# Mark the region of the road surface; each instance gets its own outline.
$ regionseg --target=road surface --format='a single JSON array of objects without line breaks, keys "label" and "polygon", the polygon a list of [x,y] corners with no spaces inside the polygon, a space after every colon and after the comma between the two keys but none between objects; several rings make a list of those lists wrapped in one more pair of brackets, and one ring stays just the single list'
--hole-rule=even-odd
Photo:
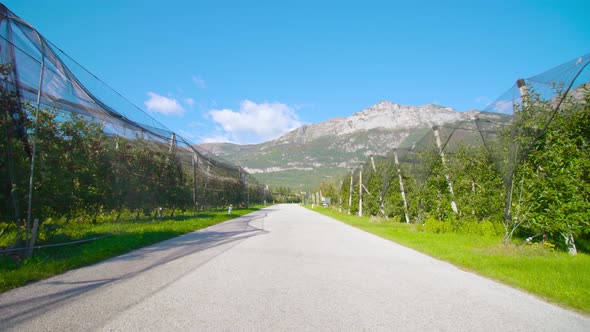
[{"label": "road surface", "polygon": [[71,271],[53,278],[0,294],[0,330],[37,331],[207,331],[212,330],[235,331],[486,331],[590,331],[590,318],[563,309],[501,284],[461,270],[455,267],[295,205],[275,205],[240,218],[170,240],[91,266]]}]

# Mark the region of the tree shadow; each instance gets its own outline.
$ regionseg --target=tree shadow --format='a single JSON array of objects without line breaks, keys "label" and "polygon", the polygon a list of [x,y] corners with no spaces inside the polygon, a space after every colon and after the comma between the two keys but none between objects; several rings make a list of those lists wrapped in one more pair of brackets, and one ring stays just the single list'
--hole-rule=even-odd
[{"label": "tree shadow", "polygon": [[[197,253],[208,253],[202,261],[198,259],[196,265],[184,267],[180,270],[175,271],[165,276],[167,280],[141,297],[147,297],[168,286],[200,266],[246,239],[269,233],[262,229],[252,226],[250,222],[263,218],[267,215],[266,211],[260,211],[215,225],[200,231],[189,233],[133,251],[81,269],[92,269],[91,277],[76,279],[76,270],[37,283],[0,294],[0,329],[15,327],[22,323],[49,312],[61,306],[71,303],[100,288],[136,277],[145,272],[190,255]],[[127,304],[118,304],[124,307]]]}]

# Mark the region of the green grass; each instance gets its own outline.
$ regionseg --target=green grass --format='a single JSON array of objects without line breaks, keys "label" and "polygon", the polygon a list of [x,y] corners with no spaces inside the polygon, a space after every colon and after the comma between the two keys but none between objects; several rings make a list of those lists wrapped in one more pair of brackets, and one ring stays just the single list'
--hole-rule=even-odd
[{"label": "green grass", "polygon": [[92,242],[44,249],[37,249],[32,257],[17,265],[11,257],[0,256],[0,292],[21,286],[31,282],[41,280],[64,272],[68,270],[88,265],[190,232],[208,227],[226,220],[252,212],[259,209],[255,207],[248,209],[234,209],[232,215],[227,215],[227,211],[219,211],[202,213],[195,217],[180,216],[166,219],[102,223],[96,225],[70,223],[53,230],[50,237],[37,244],[60,243],[112,234],[112,235]]},{"label": "green grass", "polygon": [[519,289],[524,290],[548,301],[580,312],[586,315],[590,314],[590,255],[580,253],[574,257],[566,253],[555,251],[536,245],[519,245],[513,244],[503,245],[501,237],[470,235],[451,233],[436,234],[424,232],[419,225],[384,222],[378,223],[366,217],[349,216],[328,208],[314,208],[315,211],[331,217],[368,232],[417,250],[431,256],[451,263],[465,270],[494,279]]}]

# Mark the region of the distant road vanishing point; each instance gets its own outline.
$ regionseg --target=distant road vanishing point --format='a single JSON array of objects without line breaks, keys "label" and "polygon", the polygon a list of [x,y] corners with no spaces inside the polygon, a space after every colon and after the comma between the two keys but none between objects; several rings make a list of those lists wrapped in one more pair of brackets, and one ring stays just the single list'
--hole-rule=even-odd
[{"label": "distant road vanishing point", "polygon": [[296,205],[275,205],[244,216],[99,263],[1,294],[0,299],[0,330],[37,331],[199,331],[212,330],[265,331],[432,331],[590,331],[590,318],[547,303],[527,294],[490,280],[461,270],[449,264],[364,232]]}]

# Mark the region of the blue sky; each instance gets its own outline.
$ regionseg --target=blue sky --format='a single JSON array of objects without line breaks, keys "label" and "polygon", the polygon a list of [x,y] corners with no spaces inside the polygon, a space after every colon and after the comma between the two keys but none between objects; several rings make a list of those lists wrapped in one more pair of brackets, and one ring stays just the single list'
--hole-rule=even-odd
[{"label": "blue sky", "polygon": [[409,105],[439,104],[463,111],[483,108],[509,88],[520,77],[531,77],[564,62],[590,52],[590,1],[387,1],[222,1],[150,1],[19,0],[3,2],[7,7],[34,26],[48,39],[114,89],[169,128],[195,143],[210,141],[228,141],[240,143],[257,143],[271,139],[304,123],[317,123],[335,117],[348,116],[383,100]]}]

